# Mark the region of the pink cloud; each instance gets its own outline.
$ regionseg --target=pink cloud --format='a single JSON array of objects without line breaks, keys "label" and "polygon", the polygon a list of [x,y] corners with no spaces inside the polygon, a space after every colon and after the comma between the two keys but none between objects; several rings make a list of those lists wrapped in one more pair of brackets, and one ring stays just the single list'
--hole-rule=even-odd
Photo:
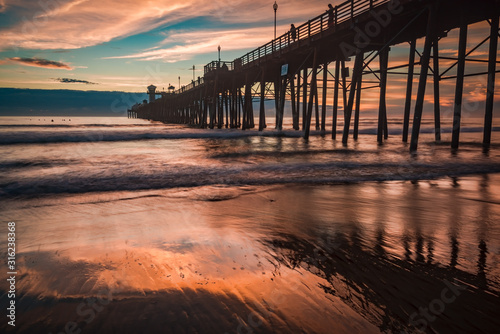
[{"label": "pink cloud", "polygon": [[[25,4],[9,0],[2,8],[14,3],[16,9],[23,13],[29,13],[21,21],[10,27],[2,29],[0,35],[0,48],[51,49],[73,49],[91,46],[116,39],[141,33],[196,17],[207,17],[214,21],[225,23],[251,23],[255,25],[272,24],[273,18],[272,8],[268,1],[262,0],[214,0],[209,2],[200,0],[159,0],[152,2],[144,2],[132,0],[75,0],[68,2],[57,0],[45,2],[41,1],[36,4]],[[288,24],[296,20],[304,21],[311,17],[321,14],[326,7],[324,2],[317,0],[311,1],[307,6],[303,6],[303,2],[296,0],[285,0],[280,3],[278,14],[278,20],[286,20]]]}]

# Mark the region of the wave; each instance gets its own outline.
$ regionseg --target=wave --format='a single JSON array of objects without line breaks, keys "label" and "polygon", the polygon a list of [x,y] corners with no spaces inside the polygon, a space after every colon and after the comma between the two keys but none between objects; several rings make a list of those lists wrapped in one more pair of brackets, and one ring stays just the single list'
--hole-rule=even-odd
[{"label": "wave", "polygon": [[[280,131],[272,129],[260,132],[256,130],[218,129],[211,130],[203,129],[192,129],[192,128],[169,130],[161,127],[157,127],[148,131],[119,130],[120,128],[131,126],[127,125],[112,126],[98,125],[104,127],[118,128],[118,130],[103,130],[81,129],[73,131],[3,131],[0,135],[0,145],[25,144],[83,142],[98,142],[148,140],[165,139],[224,139],[254,137],[302,137],[303,131],[287,130]],[[358,130],[360,134],[364,134],[373,135],[377,134],[377,128],[367,128]],[[482,132],[482,127],[465,127],[460,130],[463,132]],[[312,130],[310,134],[312,136],[329,135],[331,131],[322,132],[317,130]],[[389,131],[389,135],[398,135],[403,132],[398,129],[393,129]],[[420,133],[434,133],[434,128],[423,128]],[[451,129],[442,129],[443,133],[451,132]],[[500,131],[500,127],[494,127],[492,131]],[[337,133],[341,133],[340,129]]]},{"label": "wave", "polygon": [[8,169],[32,168],[47,168],[59,166],[69,165],[73,165],[79,162],[79,161],[72,159],[53,159],[49,161],[43,160],[36,160],[30,161],[24,160],[4,161],[0,161],[0,168],[5,170]]},{"label": "wave", "polygon": [[420,163],[412,162],[400,163],[326,162],[324,163],[270,164],[251,166],[187,166],[171,165],[153,172],[139,172],[135,170],[123,169],[117,170],[109,169],[104,174],[102,170],[81,172],[72,172],[55,176],[23,178],[10,182],[3,181],[0,185],[0,197],[6,197],[24,195],[31,195],[67,193],[78,193],[116,191],[129,191],[159,189],[188,188],[212,185],[242,186],[253,185],[306,184],[340,184],[373,181],[392,181],[397,180],[404,181],[441,178],[447,176],[459,176],[473,174],[500,173],[500,164],[493,162],[472,163],[462,162]]},{"label": "wave", "polygon": [[[241,138],[257,136],[268,137],[298,137],[302,136],[302,132],[292,131],[268,131],[258,132],[254,130],[247,131],[237,130],[192,130],[168,132],[158,132],[157,130],[149,132],[117,131],[111,131],[107,132],[90,130],[86,131],[76,131],[72,132],[68,131],[59,133],[47,132],[24,132],[20,131],[12,132],[5,132],[0,134],[0,145],[23,144],[53,143],[84,142],[132,141],[139,140],[166,139],[220,139]],[[312,135],[319,134],[319,133],[312,133]]]}]

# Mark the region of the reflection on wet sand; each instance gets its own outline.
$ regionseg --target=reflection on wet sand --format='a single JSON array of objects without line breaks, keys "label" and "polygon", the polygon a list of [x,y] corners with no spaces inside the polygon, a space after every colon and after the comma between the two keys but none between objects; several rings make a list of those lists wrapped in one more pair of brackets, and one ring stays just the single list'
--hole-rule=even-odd
[{"label": "reflection on wet sand", "polygon": [[[500,324],[500,288],[499,273],[500,227],[495,223],[500,216],[498,189],[500,177],[494,176],[448,180],[356,184],[352,185],[197,189],[142,193],[101,194],[37,200],[17,201],[1,209],[19,220],[18,291],[19,333],[76,332],[79,328],[84,333],[252,333],[279,333],[476,332],[493,332]],[[5,279],[1,281],[0,289],[6,291]]]}]

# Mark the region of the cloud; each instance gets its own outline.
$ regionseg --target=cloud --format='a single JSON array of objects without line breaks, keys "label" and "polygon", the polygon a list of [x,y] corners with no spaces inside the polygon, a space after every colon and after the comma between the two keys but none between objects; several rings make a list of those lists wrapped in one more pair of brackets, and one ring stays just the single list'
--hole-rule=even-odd
[{"label": "cloud", "polygon": [[44,11],[38,14],[35,14],[34,18],[37,18],[50,17],[69,12],[73,7],[82,3],[89,1],[90,0],[74,0],[76,1],[71,1],[67,3],[62,3],[58,4],[61,6],[54,6],[52,9],[49,4],[45,4]]},{"label": "cloud", "polygon": [[160,0],[153,5],[133,0],[118,1],[114,0],[88,1],[77,0],[68,2],[60,0],[34,3],[18,3],[15,8],[18,12],[25,14],[21,20],[9,27],[0,31],[0,44],[2,49],[9,48],[40,49],[76,49],[96,45],[117,38],[124,37],[148,31],[165,24],[176,22],[187,16],[183,13],[191,13],[186,9],[194,0],[188,1],[175,0],[171,2]]},{"label": "cloud", "polygon": [[92,82],[85,80],[76,79],[66,78],[56,78],[53,80],[63,83],[81,83],[89,85],[95,85],[99,83],[97,83]]},{"label": "cloud", "polygon": [[7,58],[11,61],[19,63],[23,65],[30,66],[46,68],[58,69],[73,70],[71,69],[73,68],[66,64],[61,62],[38,58],[29,58],[14,57],[10,58]]},{"label": "cloud", "polygon": [[[104,59],[124,59],[153,60],[161,60],[167,62],[174,62],[191,59],[195,55],[211,53],[216,53],[219,45],[221,46],[222,52],[246,49],[252,49],[268,42],[272,39],[272,31],[267,27],[257,27],[255,28],[237,29],[202,31],[172,31],[168,35],[158,46],[136,53],[127,55],[108,57],[104,57]],[[288,26],[285,25],[278,27],[278,31],[287,31]]]},{"label": "cloud", "polygon": [[[21,17],[18,21],[0,30],[0,48],[49,49],[76,49],[96,45],[116,39],[151,31],[160,27],[164,27],[190,19],[203,17],[210,22],[226,24],[266,24],[271,32],[274,15],[271,4],[266,0],[157,0],[153,2],[147,2],[132,0],[72,0],[68,1],[58,0],[31,2],[22,2],[11,0],[0,0],[13,12],[11,17]],[[313,0],[304,5],[303,1],[295,0],[282,0],[278,10],[278,20],[289,23],[304,21],[321,13],[327,7],[323,1]]]}]

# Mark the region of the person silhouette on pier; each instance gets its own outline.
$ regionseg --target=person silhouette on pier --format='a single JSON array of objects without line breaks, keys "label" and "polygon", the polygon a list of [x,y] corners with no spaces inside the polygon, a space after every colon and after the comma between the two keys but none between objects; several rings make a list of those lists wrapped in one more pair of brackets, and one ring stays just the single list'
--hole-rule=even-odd
[{"label": "person silhouette on pier", "polygon": [[328,26],[329,28],[333,26],[334,22],[334,9],[332,5],[330,4],[328,4],[328,8],[329,8],[327,12],[328,12]]},{"label": "person silhouette on pier", "polygon": [[291,24],[290,32],[292,40],[295,41],[297,36],[296,35],[296,26],[295,28],[294,24]]}]

